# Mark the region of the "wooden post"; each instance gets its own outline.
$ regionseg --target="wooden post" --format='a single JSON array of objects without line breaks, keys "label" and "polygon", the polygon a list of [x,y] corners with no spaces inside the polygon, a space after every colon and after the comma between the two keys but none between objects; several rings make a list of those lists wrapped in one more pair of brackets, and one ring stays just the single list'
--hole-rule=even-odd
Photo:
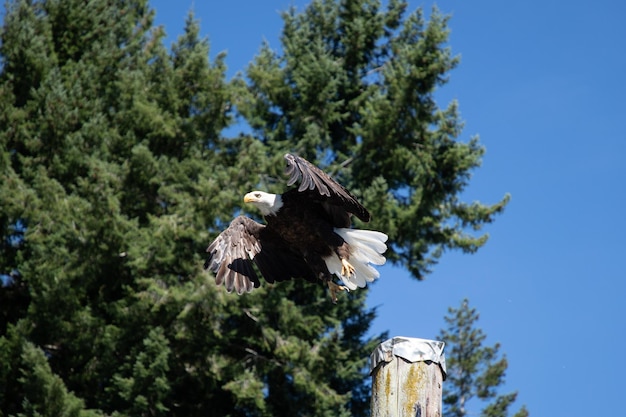
[{"label": "wooden post", "polygon": [[421,339],[401,337],[395,337],[380,344],[371,355],[370,372],[372,379],[371,417],[442,417],[442,384],[446,374],[444,348],[444,342]]}]

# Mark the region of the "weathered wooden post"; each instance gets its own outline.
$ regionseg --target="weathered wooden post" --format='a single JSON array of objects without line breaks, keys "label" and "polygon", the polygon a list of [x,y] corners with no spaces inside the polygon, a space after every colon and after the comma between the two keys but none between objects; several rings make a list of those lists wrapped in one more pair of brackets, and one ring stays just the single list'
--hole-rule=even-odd
[{"label": "weathered wooden post", "polygon": [[414,338],[400,337],[395,337],[380,344],[372,353],[370,359],[370,373],[372,377],[372,388],[371,417],[442,417],[442,384],[446,377],[444,342]]}]

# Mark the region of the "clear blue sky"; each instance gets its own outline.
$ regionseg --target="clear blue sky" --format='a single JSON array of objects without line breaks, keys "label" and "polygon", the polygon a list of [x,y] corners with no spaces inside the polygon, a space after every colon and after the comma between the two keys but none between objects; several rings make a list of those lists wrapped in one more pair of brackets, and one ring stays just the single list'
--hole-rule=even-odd
[{"label": "clear blue sky", "polygon": [[[386,266],[370,293],[369,304],[378,307],[378,318],[372,323],[372,333],[388,330],[390,334],[435,339],[449,306],[457,307],[465,296],[481,313],[479,325],[488,336],[488,343],[500,342],[510,362],[505,390],[519,390],[518,404],[526,404],[532,416],[587,416],[620,415],[624,408],[622,399],[626,369],[626,283],[624,270],[626,219],[626,140],[623,123],[626,118],[626,22],[626,3],[619,1],[537,1],[517,2],[444,0],[437,3],[442,12],[452,13],[450,47],[462,58],[460,66],[450,74],[450,82],[436,95],[443,105],[457,98],[465,125],[463,139],[478,134],[487,152],[463,197],[466,201],[497,202],[508,191],[513,197],[504,214],[486,228],[491,240],[475,255],[447,252],[424,283],[412,280],[404,270]],[[264,39],[277,49],[282,23],[278,12],[293,4],[300,9],[309,2],[300,0],[178,1],[151,1],[157,12],[157,23],[165,26],[170,41],[181,33],[186,14],[192,7],[212,45],[211,56],[226,50],[230,76],[246,67]],[[430,2],[411,2],[410,11],[421,5],[430,10]]]}]

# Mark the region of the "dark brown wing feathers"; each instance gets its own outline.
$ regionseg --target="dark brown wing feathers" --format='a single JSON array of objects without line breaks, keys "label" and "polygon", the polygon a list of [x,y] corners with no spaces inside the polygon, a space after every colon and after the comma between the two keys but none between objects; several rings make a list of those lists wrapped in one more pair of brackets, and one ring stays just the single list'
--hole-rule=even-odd
[{"label": "dark brown wing feathers", "polygon": [[260,282],[252,264],[254,258],[261,250],[258,240],[258,236],[265,227],[244,216],[238,216],[231,223],[207,248],[209,256],[204,266],[205,269],[210,269],[215,275],[217,285],[224,284],[229,292],[234,290],[239,294],[250,291],[259,286]]},{"label": "dark brown wing feathers", "polygon": [[322,196],[328,197],[331,204],[341,206],[348,212],[353,214],[363,221],[368,222],[371,218],[370,214],[345,187],[338,183],[323,171],[303,158],[290,154],[285,154],[284,158],[287,162],[287,166],[285,172],[288,177],[287,185],[291,186],[300,180],[299,192],[316,190]]},{"label": "dark brown wing feathers", "polygon": [[231,223],[209,246],[207,250],[209,257],[205,263],[204,268],[210,270],[214,273],[217,285],[224,285],[228,292],[236,291],[239,295],[261,285],[258,276],[254,268],[253,263],[257,266],[263,277],[270,283],[284,281],[293,278],[303,278],[312,282],[316,282],[316,276],[301,255],[294,253],[281,238],[270,231],[264,226],[244,216],[238,216]]}]

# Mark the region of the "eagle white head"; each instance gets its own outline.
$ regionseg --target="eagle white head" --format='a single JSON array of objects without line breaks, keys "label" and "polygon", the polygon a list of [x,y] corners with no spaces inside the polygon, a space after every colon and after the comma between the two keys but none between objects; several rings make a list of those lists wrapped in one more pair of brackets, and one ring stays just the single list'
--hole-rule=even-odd
[{"label": "eagle white head", "polygon": [[252,191],[244,196],[244,202],[252,204],[257,207],[264,216],[275,215],[279,211],[283,204],[282,199],[280,195],[268,193],[261,191]]}]

